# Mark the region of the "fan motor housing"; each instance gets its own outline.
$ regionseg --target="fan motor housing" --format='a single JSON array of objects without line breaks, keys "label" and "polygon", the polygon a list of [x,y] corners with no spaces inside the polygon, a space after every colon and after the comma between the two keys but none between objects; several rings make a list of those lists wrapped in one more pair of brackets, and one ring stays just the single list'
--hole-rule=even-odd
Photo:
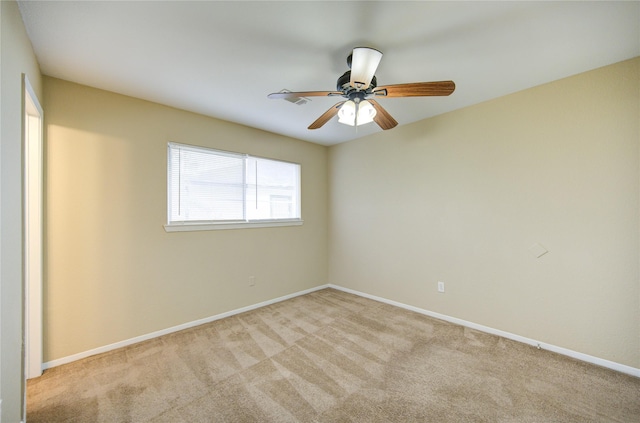
[{"label": "fan motor housing", "polygon": [[[351,75],[351,71],[346,71],[343,75],[338,78],[337,83],[337,90],[342,91],[347,95],[352,91],[356,90],[357,88],[351,87],[350,83]],[[377,85],[377,80],[374,75],[367,90],[368,91],[373,90]]]}]

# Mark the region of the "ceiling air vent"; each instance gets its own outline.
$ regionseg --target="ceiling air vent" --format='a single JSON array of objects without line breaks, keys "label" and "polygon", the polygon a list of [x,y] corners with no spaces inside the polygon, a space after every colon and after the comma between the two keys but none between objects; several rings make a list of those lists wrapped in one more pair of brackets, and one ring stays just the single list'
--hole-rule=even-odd
[{"label": "ceiling air vent", "polygon": [[[301,106],[311,101],[310,99],[303,97],[291,97],[289,98],[285,98],[283,99],[289,102],[290,102],[299,106]],[[287,93],[291,92],[290,90],[284,89],[279,92],[281,93]]]}]

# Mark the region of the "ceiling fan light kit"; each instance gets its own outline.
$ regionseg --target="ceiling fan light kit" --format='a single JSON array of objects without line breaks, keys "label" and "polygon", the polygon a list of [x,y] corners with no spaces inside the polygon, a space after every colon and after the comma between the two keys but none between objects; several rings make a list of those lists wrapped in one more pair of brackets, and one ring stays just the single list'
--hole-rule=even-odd
[{"label": "ceiling fan light kit", "polygon": [[338,122],[352,126],[358,126],[375,121],[384,131],[397,126],[398,122],[375,100],[369,97],[405,97],[428,96],[449,96],[455,89],[454,81],[422,82],[381,86],[377,86],[375,72],[382,58],[382,53],[375,49],[364,47],[356,47],[347,59],[347,64],[351,69],[338,78],[335,91],[283,92],[269,94],[268,99],[286,99],[298,97],[327,96],[341,96],[347,99],[334,105],[311,124],[308,129],[318,129],[338,114]]},{"label": "ceiling fan light kit", "polygon": [[349,100],[344,103],[340,108],[338,114],[338,122],[352,126],[357,126],[372,122],[377,112],[370,102],[366,100],[356,102]]}]

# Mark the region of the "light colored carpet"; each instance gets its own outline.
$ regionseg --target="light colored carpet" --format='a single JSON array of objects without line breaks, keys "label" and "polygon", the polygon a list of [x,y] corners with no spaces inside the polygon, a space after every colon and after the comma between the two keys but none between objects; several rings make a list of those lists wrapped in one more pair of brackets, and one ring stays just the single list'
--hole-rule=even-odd
[{"label": "light colored carpet", "polygon": [[28,422],[163,422],[178,423],[211,422],[570,422],[640,422],[640,379],[514,342],[339,291],[326,289],[239,315],[47,370],[42,377],[28,382]]}]

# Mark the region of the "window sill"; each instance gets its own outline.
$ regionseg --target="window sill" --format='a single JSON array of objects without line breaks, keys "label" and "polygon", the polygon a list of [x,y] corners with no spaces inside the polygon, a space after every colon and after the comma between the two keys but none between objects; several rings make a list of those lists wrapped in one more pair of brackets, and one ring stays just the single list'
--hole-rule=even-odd
[{"label": "window sill", "polygon": [[217,230],[238,229],[261,228],[274,227],[295,226],[299,226],[303,224],[303,220],[299,219],[293,219],[289,220],[268,220],[247,222],[243,222],[197,223],[189,223],[191,222],[166,224],[165,223],[164,228],[166,232],[177,232],[194,231]]}]

